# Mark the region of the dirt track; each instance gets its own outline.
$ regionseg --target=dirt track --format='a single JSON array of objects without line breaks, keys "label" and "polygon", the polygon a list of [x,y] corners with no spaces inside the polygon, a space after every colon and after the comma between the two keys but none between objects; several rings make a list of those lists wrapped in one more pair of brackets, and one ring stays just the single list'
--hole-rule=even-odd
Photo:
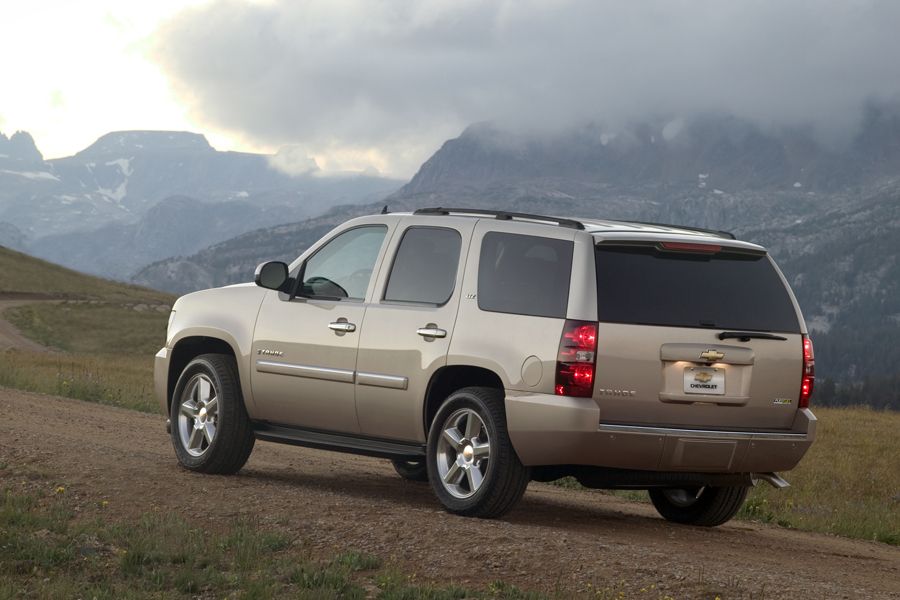
[{"label": "dirt track", "polygon": [[152,510],[179,511],[192,504],[214,505],[221,520],[248,513],[301,540],[312,555],[355,549],[373,552],[421,580],[476,585],[500,579],[531,590],[585,590],[589,584],[640,597],[713,597],[868,598],[900,597],[900,548],[739,522],[711,530],[670,525],[658,518],[649,506],[626,502],[602,493],[566,490],[549,485],[532,483],[522,503],[502,521],[484,521],[454,517],[440,510],[427,485],[400,481],[386,461],[258,442],[246,469],[234,477],[204,476],[185,472],[177,466],[161,417],[72,400],[0,389],[0,463],[29,466],[49,474],[48,486],[62,485],[88,509],[104,498],[113,517],[128,517]]},{"label": "dirt track", "polygon": [[16,299],[5,299],[0,296],[0,352],[4,351],[11,348],[18,348],[36,352],[47,351],[49,349],[29,339],[21,334],[18,329],[6,320],[2,318],[3,312],[8,309],[28,304],[34,304],[37,300],[24,298]]}]

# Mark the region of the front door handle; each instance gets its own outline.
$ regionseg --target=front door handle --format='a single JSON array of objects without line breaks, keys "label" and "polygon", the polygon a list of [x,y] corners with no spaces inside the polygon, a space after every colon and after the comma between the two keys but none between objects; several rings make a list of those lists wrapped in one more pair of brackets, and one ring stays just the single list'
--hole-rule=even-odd
[{"label": "front door handle", "polygon": [[328,326],[331,330],[338,332],[344,333],[353,332],[356,330],[356,325],[345,321],[330,322]]},{"label": "front door handle", "polygon": [[417,334],[423,337],[428,338],[445,338],[447,334],[446,330],[439,328],[435,326],[430,325],[425,327],[419,328],[417,330]]}]

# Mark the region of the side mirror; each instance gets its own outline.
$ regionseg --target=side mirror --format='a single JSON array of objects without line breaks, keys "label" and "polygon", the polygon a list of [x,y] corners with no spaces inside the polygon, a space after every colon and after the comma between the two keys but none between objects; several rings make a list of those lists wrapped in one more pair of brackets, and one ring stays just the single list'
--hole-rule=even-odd
[{"label": "side mirror", "polygon": [[289,275],[288,265],[283,262],[277,261],[270,261],[259,265],[256,269],[255,274],[255,283],[259,286],[268,289],[280,291],[285,291],[283,288],[288,281]]}]

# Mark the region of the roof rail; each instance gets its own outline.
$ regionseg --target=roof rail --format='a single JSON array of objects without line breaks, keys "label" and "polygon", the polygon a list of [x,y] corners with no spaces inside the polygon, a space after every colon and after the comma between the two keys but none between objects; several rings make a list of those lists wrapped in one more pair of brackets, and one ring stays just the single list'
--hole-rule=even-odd
[{"label": "roof rail", "polygon": [[506,220],[519,219],[554,223],[562,227],[581,230],[585,229],[584,224],[576,220],[533,214],[504,211],[480,209],[456,208],[432,207],[434,208],[423,208],[415,210],[413,214],[420,215],[440,215],[445,216],[453,214],[462,214],[492,216],[498,220]]},{"label": "roof rail", "polygon": [[720,238],[735,240],[736,238],[734,234],[728,231],[703,228],[688,226],[651,222],[637,221],[616,221],[626,224],[644,225],[651,226],[685,230],[701,233],[706,233]]}]

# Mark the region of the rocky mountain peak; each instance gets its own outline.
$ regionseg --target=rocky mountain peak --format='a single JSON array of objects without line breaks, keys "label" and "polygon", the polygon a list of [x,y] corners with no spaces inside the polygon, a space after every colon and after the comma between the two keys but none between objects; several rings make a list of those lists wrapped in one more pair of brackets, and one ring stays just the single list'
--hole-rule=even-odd
[{"label": "rocky mountain peak", "polygon": [[10,160],[28,163],[38,163],[43,161],[43,157],[30,134],[24,131],[18,131],[8,138],[0,132],[0,160]]},{"label": "rocky mountain peak", "polygon": [[80,152],[76,156],[86,158],[95,158],[111,156],[133,155],[137,154],[163,152],[215,152],[203,135],[189,132],[169,131],[119,131],[109,133],[102,136],[94,143]]}]

